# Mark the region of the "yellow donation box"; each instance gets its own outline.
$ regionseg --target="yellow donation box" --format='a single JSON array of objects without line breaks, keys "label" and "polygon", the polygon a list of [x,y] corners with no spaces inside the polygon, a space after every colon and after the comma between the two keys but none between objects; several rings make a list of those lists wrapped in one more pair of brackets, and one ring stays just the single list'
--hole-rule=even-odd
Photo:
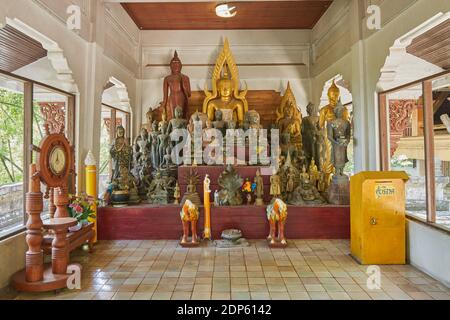
[{"label": "yellow donation box", "polygon": [[395,172],[363,172],[351,177],[350,185],[351,205],[351,255],[362,264],[405,264],[406,249],[405,244],[406,240],[405,229],[405,184],[409,177],[405,172]]}]

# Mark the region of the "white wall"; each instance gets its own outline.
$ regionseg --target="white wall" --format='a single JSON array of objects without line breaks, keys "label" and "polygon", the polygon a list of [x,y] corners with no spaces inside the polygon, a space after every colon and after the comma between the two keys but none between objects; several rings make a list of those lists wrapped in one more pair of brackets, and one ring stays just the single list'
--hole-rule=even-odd
[{"label": "white wall", "polygon": [[446,232],[430,227],[422,223],[411,220],[407,220],[407,245],[408,259],[409,263],[443,283],[448,287],[450,287],[450,235]]},{"label": "white wall", "polygon": [[0,242],[0,289],[7,287],[9,284],[11,274],[12,275],[25,267],[25,253],[27,249],[27,245],[25,239],[25,233],[21,233],[21,234],[14,236]]}]

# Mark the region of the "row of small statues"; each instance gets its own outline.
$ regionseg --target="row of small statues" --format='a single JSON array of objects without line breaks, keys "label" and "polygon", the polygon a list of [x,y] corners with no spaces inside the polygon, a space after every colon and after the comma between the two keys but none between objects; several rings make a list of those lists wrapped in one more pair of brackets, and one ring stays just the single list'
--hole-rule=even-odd
[{"label": "row of small statues", "polygon": [[[319,172],[313,160],[308,170],[304,166],[301,172],[294,167],[289,158],[278,171],[273,173],[270,177],[270,186],[269,191],[271,199],[278,198],[292,205],[315,205],[327,203],[327,191],[326,186],[328,177],[324,174]],[[264,180],[260,169],[257,169],[255,177],[251,182],[249,178],[243,179],[232,165],[227,165],[225,169],[218,178],[217,183],[220,188],[214,192],[214,206],[237,206],[245,204],[264,205],[265,194],[264,187]],[[197,189],[199,177],[195,170],[191,169],[187,177],[185,177],[187,185],[186,191],[181,201],[182,205],[187,199],[199,206],[202,204]],[[174,193],[174,204],[180,204],[181,191],[177,182]]]}]

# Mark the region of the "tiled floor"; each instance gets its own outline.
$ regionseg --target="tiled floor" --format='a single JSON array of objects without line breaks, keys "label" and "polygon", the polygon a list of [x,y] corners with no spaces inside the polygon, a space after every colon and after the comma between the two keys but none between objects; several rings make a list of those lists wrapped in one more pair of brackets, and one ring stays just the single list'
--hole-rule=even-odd
[{"label": "tiled floor", "polygon": [[315,299],[354,299],[450,299],[450,289],[411,266],[381,266],[381,290],[369,290],[366,285],[367,281],[366,266],[359,265],[349,255],[349,241],[339,240],[291,240],[288,249],[268,249],[265,241],[251,241],[251,247],[236,249],[217,249],[213,246],[188,249],[180,248],[177,241],[106,241],[98,243],[93,254],[81,251],[75,253],[72,257],[72,262],[79,262],[83,265],[82,290],[74,291],[65,290],[56,295],[52,293],[40,294],[20,294],[11,298],[22,299],[99,299],[105,300],[116,299],[177,299],[290,299],[294,300]]}]

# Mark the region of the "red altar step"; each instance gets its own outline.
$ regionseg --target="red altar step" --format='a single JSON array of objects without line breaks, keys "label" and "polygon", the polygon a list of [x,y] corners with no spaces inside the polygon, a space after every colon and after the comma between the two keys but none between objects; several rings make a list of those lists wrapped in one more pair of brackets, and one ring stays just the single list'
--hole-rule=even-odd
[{"label": "red altar step", "polygon": [[[104,207],[98,209],[98,240],[165,240],[180,239],[182,231],[179,206],[159,206],[143,205],[139,206],[120,208]],[[329,206],[307,207],[289,206],[285,233],[288,239],[348,239],[350,235],[350,210],[348,206]],[[222,231],[231,228],[236,228],[242,230],[244,236],[248,239],[264,239],[268,234],[269,228],[266,216],[266,206],[238,206],[234,207],[211,207],[211,226],[213,239],[219,239]],[[203,230],[203,211],[202,208],[198,225],[199,236]]]}]

